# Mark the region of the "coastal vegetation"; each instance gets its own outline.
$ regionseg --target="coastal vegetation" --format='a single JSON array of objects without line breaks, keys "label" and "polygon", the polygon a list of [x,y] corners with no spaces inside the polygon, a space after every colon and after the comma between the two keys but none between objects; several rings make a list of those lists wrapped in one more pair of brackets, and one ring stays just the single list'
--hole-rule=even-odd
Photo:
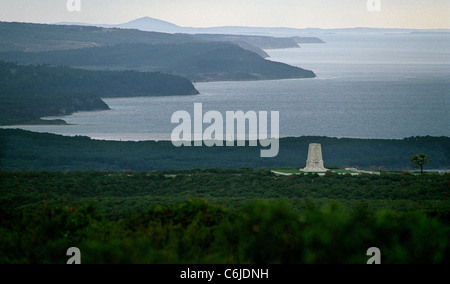
[{"label": "coastal vegetation", "polygon": [[149,96],[194,95],[199,93],[190,81],[179,76],[156,73],[150,73],[131,71],[122,72],[102,71],[89,71],[64,67],[51,67],[47,65],[25,66],[0,61],[0,125],[46,123],[40,119],[47,116],[67,115],[77,111],[109,110],[109,106],[101,98]]}]

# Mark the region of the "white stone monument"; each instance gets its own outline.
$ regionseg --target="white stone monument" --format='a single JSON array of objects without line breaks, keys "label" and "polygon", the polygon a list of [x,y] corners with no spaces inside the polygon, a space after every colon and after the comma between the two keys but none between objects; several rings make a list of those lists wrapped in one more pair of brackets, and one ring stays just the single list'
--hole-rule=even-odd
[{"label": "white stone monument", "polygon": [[321,144],[310,144],[309,147],[308,157],[306,166],[304,169],[300,169],[300,171],[307,172],[326,172],[329,170],[324,167],[324,163],[322,153],[322,149]]}]

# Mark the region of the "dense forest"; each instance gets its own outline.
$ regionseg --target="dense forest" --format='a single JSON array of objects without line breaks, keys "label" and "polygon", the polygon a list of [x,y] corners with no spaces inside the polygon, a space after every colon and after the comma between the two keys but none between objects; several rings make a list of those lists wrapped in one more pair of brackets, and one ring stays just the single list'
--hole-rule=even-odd
[{"label": "dense forest", "polygon": [[280,152],[278,156],[270,159],[260,158],[260,147],[185,147],[177,148],[167,141],[128,142],[98,141],[83,137],[66,137],[49,134],[41,134],[19,130],[5,129],[0,129],[0,169],[9,170],[57,170],[61,171],[72,170],[108,170],[121,171],[125,170],[144,171],[182,169],[195,169],[222,168],[226,169],[245,168],[297,168],[305,167],[309,143],[321,143],[326,167],[330,168],[355,167],[362,169],[386,170],[413,170],[410,159],[414,155],[420,153],[426,154],[432,160],[424,169],[450,169],[450,137],[413,137],[400,140],[358,139],[344,139],[321,137],[284,138],[280,140]]},{"label": "dense forest", "polygon": [[22,66],[11,63],[0,62],[0,125],[26,123],[37,123],[41,117],[61,115],[66,115],[78,111],[104,110],[109,108],[100,98],[143,96],[192,95],[199,93],[189,80],[177,76],[157,73],[148,73],[132,71],[121,72],[101,71],[88,71],[63,67],[35,66]]},{"label": "dense forest", "polygon": [[443,222],[450,224],[450,175],[434,175],[418,176],[410,174],[386,173],[380,176],[374,175],[366,175],[356,176],[331,174],[321,177],[316,175],[278,176],[267,170],[237,169],[231,170],[209,169],[205,170],[137,172],[43,172],[0,172],[0,207],[12,209],[23,208],[38,208],[43,204],[59,206],[68,205],[77,207],[94,200],[108,218],[115,220],[140,212],[151,206],[158,205],[166,206],[177,203],[182,203],[194,198],[206,200],[211,203],[233,209],[237,209],[249,202],[261,199],[269,200],[286,199],[297,212],[301,213],[306,209],[304,201],[308,200],[318,205],[325,205],[333,200],[342,202],[347,210],[357,209],[359,203],[364,202],[371,213],[383,209],[389,209],[398,212],[407,212],[420,211],[439,218]]},{"label": "dense forest", "polygon": [[278,177],[265,170],[221,170],[124,173],[106,172],[53,173],[49,172],[0,172],[0,263],[66,263],[66,249],[75,246],[81,249],[83,263],[254,263],[258,264],[279,263],[367,263],[367,248],[375,246],[382,251],[382,263],[448,263],[450,255],[450,231],[449,176],[432,175],[418,176],[407,174],[385,174],[378,176],[307,175],[288,177]]}]

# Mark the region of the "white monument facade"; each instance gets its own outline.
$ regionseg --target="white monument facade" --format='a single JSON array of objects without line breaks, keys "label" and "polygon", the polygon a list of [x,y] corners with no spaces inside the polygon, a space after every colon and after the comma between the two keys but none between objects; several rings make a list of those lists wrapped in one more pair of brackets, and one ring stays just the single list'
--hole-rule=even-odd
[{"label": "white monument facade", "polygon": [[322,153],[322,149],[321,144],[315,144],[315,143],[309,145],[308,159],[307,160],[306,166],[304,169],[300,169],[300,171],[309,172],[326,172],[329,170],[324,167],[324,163]]}]

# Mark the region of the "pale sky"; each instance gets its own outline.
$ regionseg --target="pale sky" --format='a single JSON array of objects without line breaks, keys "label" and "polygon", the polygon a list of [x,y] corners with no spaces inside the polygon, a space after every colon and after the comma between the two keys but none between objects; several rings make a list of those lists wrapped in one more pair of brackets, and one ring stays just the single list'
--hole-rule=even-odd
[{"label": "pale sky", "polygon": [[181,26],[196,27],[231,26],[289,27],[298,28],[338,28],[361,27],[399,28],[438,29],[450,29],[450,0],[371,0],[381,2],[381,12],[369,12],[367,8],[367,0],[73,0],[81,2],[81,12],[69,12],[66,7],[67,0],[0,0],[0,21],[11,21],[44,23],[67,22],[81,22],[95,24],[119,24],[146,16],[168,21]]}]

